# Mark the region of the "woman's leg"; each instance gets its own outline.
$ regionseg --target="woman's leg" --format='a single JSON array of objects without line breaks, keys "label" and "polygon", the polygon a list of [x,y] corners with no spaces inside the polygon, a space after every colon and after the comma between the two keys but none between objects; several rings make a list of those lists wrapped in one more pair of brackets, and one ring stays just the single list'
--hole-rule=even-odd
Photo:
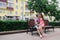
[{"label": "woman's leg", "polygon": [[39,28],[38,27],[37,31],[40,37],[41,39],[42,37],[42,35]]},{"label": "woman's leg", "polygon": [[35,26],[36,28],[39,35],[40,35],[40,30],[38,26],[36,24]]},{"label": "woman's leg", "polygon": [[45,31],[45,27],[42,27],[44,33],[45,36],[45,32],[44,31]]},{"label": "woman's leg", "polygon": [[39,27],[39,31],[40,31],[42,36],[44,37],[44,32],[42,28],[43,27]]},{"label": "woman's leg", "polygon": [[40,35],[40,31],[41,30],[37,29],[38,34]]},{"label": "woman's leg", "polygon": [[36,28],[39,35],[40,35],[40,30],[38,26],[36,24],[35,26]]},{"label": "woman's leg", "polygon": [[42,27],[43,31],[45,30],[45,27]]}]

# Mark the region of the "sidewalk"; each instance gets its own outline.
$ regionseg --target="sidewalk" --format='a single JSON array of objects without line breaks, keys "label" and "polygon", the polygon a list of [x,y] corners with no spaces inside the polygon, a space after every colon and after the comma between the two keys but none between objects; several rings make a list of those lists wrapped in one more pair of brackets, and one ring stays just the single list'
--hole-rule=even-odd
[{"label": "sidewalk", "polygon": [[10,34],[17,33],[22,33],[28,31],[26,30],[14,30],[12,31],[8,31],[0,32],[0,35]]},{"label": "sidewalk", "polygon": [[[0,35],[0,40],[41,40],[39,36],[36,34],[33,35],[33,37],[29,31],[28,35],[27,33],[20,33],[12,34],[4,35]],[[54,32],[48,32],[46,33],[47,37],[46,35],[47,40],[60,40],[60,29],[58,28],[57,30],[56,28]],[[35,32],[34,31],[34,33],[35,33]]]}]

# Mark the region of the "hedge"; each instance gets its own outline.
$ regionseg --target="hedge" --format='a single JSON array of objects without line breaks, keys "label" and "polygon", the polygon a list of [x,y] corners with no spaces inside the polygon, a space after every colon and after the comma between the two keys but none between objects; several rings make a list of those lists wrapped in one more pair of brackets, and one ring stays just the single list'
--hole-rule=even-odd
[{"label": "hedge", "polygon": [[[27,21],[0,21],[0,31],[6,31],[17,30],[21,30],[29,28],[28,27]],[[56,26],[60,26],[60,22],[49,22],[49,25]]]},{"label": "hedge", "polygon": [[5,31],[16,30],[22,30],[27,28],[28,26],[26,21],[0,21],[0,31]]},{"label": "hedge", "polygon": [[49,25],[56,26],[60,26],[60,22],[49,22]]}]

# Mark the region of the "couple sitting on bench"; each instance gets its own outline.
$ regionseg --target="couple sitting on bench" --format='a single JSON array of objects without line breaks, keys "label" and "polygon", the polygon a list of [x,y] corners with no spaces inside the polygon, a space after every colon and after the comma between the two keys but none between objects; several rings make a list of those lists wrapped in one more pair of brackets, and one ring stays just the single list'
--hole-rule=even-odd
[{"label": "couple sitting on bench", "polygon": [[38,14],[40,15],[36,15],[35,22],[35,27],[37,30],[40,36],[40,38],[41,38],[45,37],[45,33],[44,32],[45,28],[45,24],[44,19],[42,15],[43,14]]},{"label": "couple sitting on bench", "polygon": [[[33,36],[33,30],[34,32],[37,28],[38,34],[39,32],[40,38],[41,38],[45,37],[45,33],[43,32],[46,32],[46,29],[53,29],[54,32],[54,27],[49,25],[49,24],[48,20],[44,20],[43,16],[42,15],[42,14],[37,15],[39,14],[37,14],[35,19],[32,19],[28,20],[28,26],[29,26],[27,30],[27,34],[28,32],[29,31],[30,31]],[[30,30],[28,30],[29,28]]]}]

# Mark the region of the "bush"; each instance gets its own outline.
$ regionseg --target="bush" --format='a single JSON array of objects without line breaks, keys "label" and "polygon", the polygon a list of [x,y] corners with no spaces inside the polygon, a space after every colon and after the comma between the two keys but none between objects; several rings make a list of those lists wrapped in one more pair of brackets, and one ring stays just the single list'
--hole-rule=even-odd
[{"label": "bush", "polygon": [[0,21],[0,31],[4,31],[15,30],[22,30],[27,28],[28,26],[26,21]]},{"label": "bush", "polygon": [[60,22],[49,22],[49,25],[56,26],[60,26]]}]

